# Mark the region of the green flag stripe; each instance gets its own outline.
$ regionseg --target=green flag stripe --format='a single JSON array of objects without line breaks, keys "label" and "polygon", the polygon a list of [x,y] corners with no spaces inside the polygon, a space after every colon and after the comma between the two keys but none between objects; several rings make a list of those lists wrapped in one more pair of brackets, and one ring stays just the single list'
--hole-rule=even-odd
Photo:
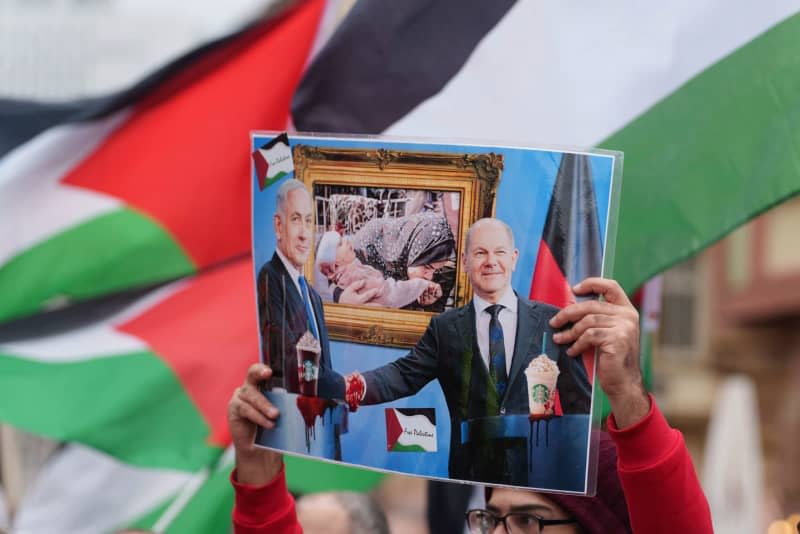
[{"label": "green flag stripe", "polygon": [[652,276],[713,242],[752,217],[800,191],[800,67],[797,38],[800,33],[799,13],[787,19],[709,68],[603,142],[601,146],[625,151],[624,175],[617,241],[617,263],[613,276],[630,292]]},{"label": "green flag stripe", "polygon": [[194,470],[204,467],[219,456],[220,448],[206,445],[209,429],[183,388],[161,358],[149,351],[104,358],[65,363],[43,363],[0,353],[0,421],[56,440],[80,442],[112,455],[129,464],[146,467]]},{"label": "green flag stripe", "polygon": [[188,503],[168,526],[166,532],[168,534],[178,534],[192,532],[229,532],[231,528],[231,517],[234,501],[233,489],[229,481],[230,469],[223,469],[211,473],[210,477],[199,489]]},{"label": "green flag stripe", "polygon": [[383,473],[310,459],[285,455],[284,460],[286,466],[287,482],[289,490],[300,493],[312,493],[324,491],[368,491],[385,477]]},{"label": "green flag stripe", "polygon": [[396,442],[392,449],[393,452],[427,452],[421,445],[416,444],[408,445],[404,445]]},{"label": "green flag stripe", "polygon": [[[131,523],[126,525],[119,525],[120,529],[139,530],[150,530],[152,527],[171,505],[175,500],[176,497],[172,497],[160,504],[143,516]],[[216,532],[226,532],[221,529]],[[203,532],[203,530],[198,530],[194,532]]]},{"label": "green flag stripe", "polygon": [[147,217],[129,208],[96,217],[61,233],[21,253],[0,267],[0,322],[41,311],[54,296],[83,299],[143,285],[196,272],[196,267],[172,237],[159,225]]}]

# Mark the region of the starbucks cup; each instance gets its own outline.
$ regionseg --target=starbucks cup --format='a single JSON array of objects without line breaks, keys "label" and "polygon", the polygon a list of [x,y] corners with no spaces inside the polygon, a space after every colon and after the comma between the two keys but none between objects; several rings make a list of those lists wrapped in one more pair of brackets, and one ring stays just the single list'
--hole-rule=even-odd
[{"label": "starbucks cup", "polygon": [[320,360],[320,355],[319,351],[312,348],[302,348],[299,346],[296,347],[298,365],[299,393],[304,396],[317,396],[318,390],[318,383]]},{"label": "starbucks cup", "polygon": [[299,393],[304,396],[308,396],[312,397],[317,396],[320,361],[321,347],[318,341],[308,330],[298,341],[296,345],[298,381],[299,385]]},{"label": "starbucks cup", "polygon": [[554,371],[541,371],[528,367],[525,371],[530,415],[534,418],[541,418],[553,414],[553,405],[558,375],[559,374],[557,366]]}]

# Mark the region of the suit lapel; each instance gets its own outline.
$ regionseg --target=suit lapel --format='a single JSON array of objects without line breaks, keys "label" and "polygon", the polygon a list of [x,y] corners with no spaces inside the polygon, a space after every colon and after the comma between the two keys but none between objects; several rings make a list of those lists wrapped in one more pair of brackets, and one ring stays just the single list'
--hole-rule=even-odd
[{"label": "suit lapel", "polygon": [[302,298],[294,282],[289,274],[277,253],[274,253],[271,261],[275,270],[281,275],[281,284],[284,288],[285,304],[288,309],[285,310],[288,317],[296,316],[300,313],[304,318],[306,314]]},{"label": "suit lapel", "polygon": [[454,362],[453,371],[460,374],[460,389],[457,393],[461,419],[465,420],[485,411],[483,407],[478,412],[473,405],[478,404],[483,406],[484,402],[478,400],[479,395],[474,389],[482,384],[487,384],[490,380],[487,369],[483,364],[477,344],[475,332],[475,315],[474,306],[471,301],[469,304],[459,309],[454,322],[454,339],[452,345],[457,349],[453,352],[460,355],[460,361]]},{"label": "suit lapel", "polygon": [[472,302],[460,309],[455,323],[458,339],[461,339],[463,344],[461,353],[470,355],[470,365],[473,369],[477,368],[483,368],[484,375],[488,373],[485,365],[481,365],[482,359],[477,344],[475,330],[475,312],[473,303]]},{"label": "suit lapel", "polygon": [[546,329],[543,315],[539,313],[535,304],[518,297],[518,312],[517,333],[515,341],[515,347],[507,391],[512,389],[515,381],[522,375],[525,367],[529,364],[533,357],[541,352],[541,341],[538,336]]}]

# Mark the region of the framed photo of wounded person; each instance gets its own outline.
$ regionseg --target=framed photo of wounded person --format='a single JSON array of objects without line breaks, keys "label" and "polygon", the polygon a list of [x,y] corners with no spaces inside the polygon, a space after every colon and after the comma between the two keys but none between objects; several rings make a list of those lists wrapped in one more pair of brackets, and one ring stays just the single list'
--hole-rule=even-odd
[{"label": "framed photo of wounded person", "polygon": [[282,412],[274,429],[258,429],[256,444],[296,455],[422,477],[588,495],[594,493],[599,418],[593,349],[573,356],[555,333],[571,325],[550,326],[560,310],[592,295],[575,295],[571,287],[588,276],[611,277],[622,164],[622,153],[599,150],[558,150],[501,143],[255,132],[251,136],[252,229],[256,311],[262,361],[274,371],[262,393]]}]

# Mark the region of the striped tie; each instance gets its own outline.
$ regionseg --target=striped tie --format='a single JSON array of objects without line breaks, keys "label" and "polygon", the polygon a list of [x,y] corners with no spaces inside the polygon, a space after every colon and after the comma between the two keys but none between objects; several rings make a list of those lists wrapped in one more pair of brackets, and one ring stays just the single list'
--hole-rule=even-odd
[{"label": "striped tie", "polygon": [[502,399],[506,389],[508,378],[506,368],[506,357],[503,330],[498,317],[500,312],[505,307],[496,303],[486,308],[486,310],[491,316],[489,327],[489,343],[490,373],[495,382],[498,396]]}]

